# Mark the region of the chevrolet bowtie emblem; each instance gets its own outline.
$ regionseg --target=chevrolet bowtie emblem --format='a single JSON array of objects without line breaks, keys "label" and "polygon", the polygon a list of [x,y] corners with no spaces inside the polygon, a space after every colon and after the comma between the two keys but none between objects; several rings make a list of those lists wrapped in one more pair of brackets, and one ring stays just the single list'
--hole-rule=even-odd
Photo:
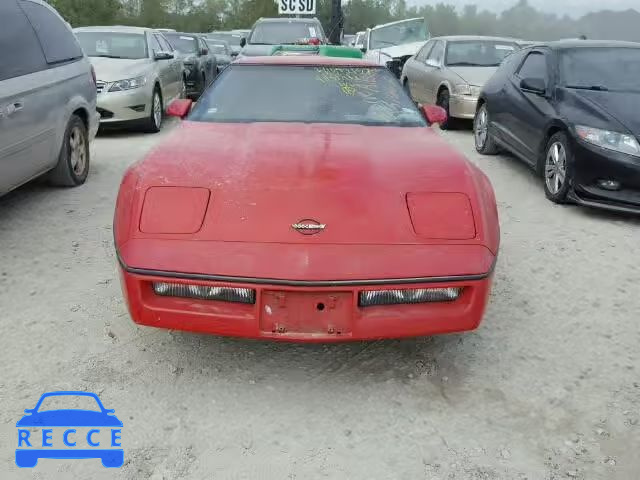
[{"label": "chevrolet bowtie emblem", "polygon": [[322,224],[314,220],[308,219],[303,219],[298,222],[291,225],[292,228],[302,234],[307,235],[311,235],[316,234],[322,231],[326,228],[326,224]]}]

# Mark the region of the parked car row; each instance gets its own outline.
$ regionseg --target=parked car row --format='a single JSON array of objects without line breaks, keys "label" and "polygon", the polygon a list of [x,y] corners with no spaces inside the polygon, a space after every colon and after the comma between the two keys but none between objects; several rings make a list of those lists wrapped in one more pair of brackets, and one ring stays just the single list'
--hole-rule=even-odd
[{"label": "parked car row", "polygon": [[502,148],[525,162],[544,180],[544,190],[547,198],[556,203],[569,202],[623,212],[640,212],[640,125],[637,114],[640,104],[640,44],[608,41],[566,40],[541,44],[496,37],[433,37],[415,56],[405,63],[400,79],[408,94],[418,103],[438,105],[446,111],[449,119],[440,126],[447,129],[458,119],[474,119],[475,148],[482,154],[495,154]]}]

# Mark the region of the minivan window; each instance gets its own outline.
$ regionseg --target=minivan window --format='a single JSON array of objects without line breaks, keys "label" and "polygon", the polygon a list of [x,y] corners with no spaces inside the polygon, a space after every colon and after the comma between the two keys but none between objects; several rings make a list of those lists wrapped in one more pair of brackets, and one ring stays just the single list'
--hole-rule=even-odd
[{"label": "minivan window", "polygon": [[147,48],[147,42],[143,33],[127,33],[103,31],[77,31],[76,35],[85,53],[90,57],[101,57],[123,59],[142,59],[148,57]]},{"label": "minivan window", "polygon": [[539,52],[533,52],[529,54],[520,68],[518,74],[520,78],[533,78],[547,80],[547,68],[545,55]]},{"label": "minivan window", "polygon": [[79,45],[69,26],[64,22],[60,16],[47,6],[26,0],[21,2],[22,9],[27,16],[40,41],[47,63],[54,64],[78,59],[83,57],[82,50]]},{"label": "minivan window", "polygon": [[41,46],[27,18],[14,0],[1,0],[0,5],[0,16],[2,23],[0,30],[0,52],[2,52],[2,61],[0,61],[0,81],[29,74],[46,69],[47,65]]}]

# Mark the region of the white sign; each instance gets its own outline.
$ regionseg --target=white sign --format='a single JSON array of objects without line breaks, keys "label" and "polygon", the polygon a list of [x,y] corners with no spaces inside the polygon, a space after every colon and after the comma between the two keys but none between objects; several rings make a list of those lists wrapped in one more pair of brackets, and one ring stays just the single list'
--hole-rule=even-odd
[{"label": "white sign", "polygon": [[304,15],[315,15],[316,11],[316,0],[278,0],[278,10],[279,14],[283,15],[287,14]]}]

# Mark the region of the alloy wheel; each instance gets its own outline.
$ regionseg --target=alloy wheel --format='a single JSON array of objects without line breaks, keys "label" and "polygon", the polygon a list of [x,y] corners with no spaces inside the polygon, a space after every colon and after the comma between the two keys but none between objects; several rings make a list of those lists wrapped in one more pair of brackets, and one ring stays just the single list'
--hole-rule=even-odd
[{"label": "alloy wheel", "polygon": [[482,149],[485,145],[487,140],[488,134],[488,113],[486,108],[487,107],[483,105],[477,113],[475,118],[474,125],[474,131],[476,146],[478,149]]},{"label": "alloy wheel", "polygon": [[152,109],[153,107],[153,117],[155,125],[159,129],[162,121],[162,106],[159,94],[156,92],[154,93]]},{"label": "alloy wheel", "polygon": [[75,174],[79,176],[82,175],[86,167],[87,161],[86,141],[82,129],[77,126],[71,130],[69,137],[69,147],[71,168]]},{"label": "alloy wheel", "polygon": [[545,181],[549,192],[555,195],[561,190],[566,180],[567,168],[566,161],[567,157],[565,148],[561,142],[554,142],[550,147],[547,153],[545,164]]}]

